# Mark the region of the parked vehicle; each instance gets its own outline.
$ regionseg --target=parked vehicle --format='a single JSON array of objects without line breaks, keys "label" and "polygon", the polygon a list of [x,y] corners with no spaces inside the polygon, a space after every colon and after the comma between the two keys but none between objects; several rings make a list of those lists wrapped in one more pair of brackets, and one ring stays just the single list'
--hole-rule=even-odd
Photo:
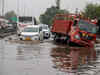
[{"label": "parked vehicle", "polygon": [[38,40],[42,37],[40,36],[41,34],[40,33],[42,32],[42,28],[40,26],[36,25],[29,25],[31,26],[27,26],[21,31],[23,32],[20,32],[19,36],[20,40]]},{"label": "parked vehicle", "polygon": [[93,46],[93,41],[97,40],[96,39],[96,25],[88,21],[88,20],[77,18],[78,16],[72,14],[68,15],[62,14],[58,14],[60,15],[56,15],[54,19],[53,25],[51,30],[54,36],[54,40],[57,41],[63,41],[69,43],[67,44],[72,44],[73,43],[77,44],[81,46]]}]

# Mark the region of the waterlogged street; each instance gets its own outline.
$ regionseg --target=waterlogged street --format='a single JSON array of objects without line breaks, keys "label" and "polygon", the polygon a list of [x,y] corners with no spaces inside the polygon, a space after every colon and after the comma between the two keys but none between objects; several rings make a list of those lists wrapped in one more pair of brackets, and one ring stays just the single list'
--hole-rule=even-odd
[{"label": "waterlogged street", "polygon": [[[99,43],[94,46],[96,46],[92,53],[89,51],[92,49],[88,48],[70,47],[69,47],[65,45],[60,45],[53,43],[52,39],[44,40],[44,42],[34,41],[20,41],[13,38],[8,38],[10,37],[3,39],[0,40],[0,75],[100,75],[100,50],[100,45]],[[14,36],[12,37],[17,37],[15,36]],[[74,68],[71,67],[75,66],[74,67]],[[96,56],[94,55],[96,54]],[[96,53],[95,52],[96,50]]]},{"label": "waterlogged street", "polygon": [[100,0],[49,0],[0,0],[0,75],[100,75]]}]

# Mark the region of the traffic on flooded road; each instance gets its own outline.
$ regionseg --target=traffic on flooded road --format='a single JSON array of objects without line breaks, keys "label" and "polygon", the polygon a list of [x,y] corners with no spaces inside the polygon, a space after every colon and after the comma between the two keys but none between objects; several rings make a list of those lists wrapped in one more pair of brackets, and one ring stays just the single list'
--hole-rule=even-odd
[{"label": "traffic on flooded road", "polygon": [[66,1],[68,0],[14,0],[13,1],[9,0],[0,0],[0,75],[100,75],[100,2],[96,0],[76,0],[74,3],[74,0]]}]

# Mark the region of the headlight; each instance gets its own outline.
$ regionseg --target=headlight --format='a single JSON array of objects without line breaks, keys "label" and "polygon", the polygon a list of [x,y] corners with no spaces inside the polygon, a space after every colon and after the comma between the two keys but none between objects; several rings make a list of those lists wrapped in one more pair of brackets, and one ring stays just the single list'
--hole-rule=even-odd
[{"label": "headlight", "polygon": [[75,35],[76,40],[77,39],[80,39],[80,36],[79,35]]},{"label": "headlight", "polygon": [[35,37],[34,40],[39,40],[39,38],[37,37]]}]

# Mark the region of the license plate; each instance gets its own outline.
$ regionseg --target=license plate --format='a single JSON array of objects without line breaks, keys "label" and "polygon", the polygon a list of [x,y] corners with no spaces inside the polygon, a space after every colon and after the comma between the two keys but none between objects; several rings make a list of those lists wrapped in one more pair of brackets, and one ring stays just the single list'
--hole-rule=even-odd
[{"label": "license plate", "polygon": [[25,41],[26,40],[28,40],[28,41],[32,39],[30,37],[26,37]]},{"label": "license plate", "polygon": [[83,37],[87,36],[85,35],[87,34],[83,33]]}]

